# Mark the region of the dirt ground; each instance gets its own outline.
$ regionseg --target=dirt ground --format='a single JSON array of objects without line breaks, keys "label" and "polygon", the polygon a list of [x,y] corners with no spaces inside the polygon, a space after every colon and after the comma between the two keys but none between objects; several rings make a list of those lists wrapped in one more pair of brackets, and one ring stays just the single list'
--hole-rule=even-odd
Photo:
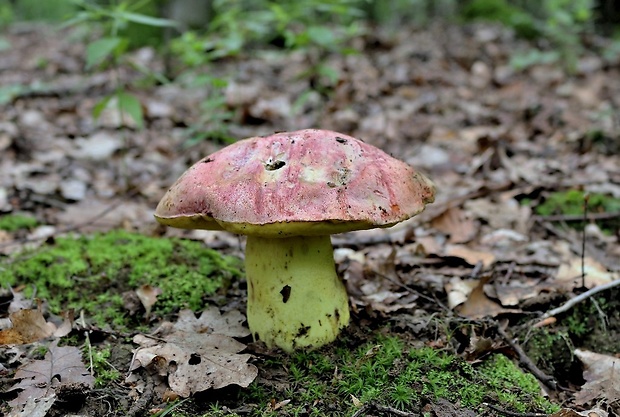
[{"label": "dirt ground", "polygon": [[[312,127],[330,129],[355,136],[407,162],[429,176],[437,186],[437,200],[421,214],[390,229],[350,233],[333,236],[338,271],[346,281],[352,312],[351,325],[335,346],[318,352],[336,363],[338,352],[356,350],[382,337],[397,336],[408,349],[430,347],[456,355],[467,364],[481,364],[493,353],[502,353],[538,381],[552,403],[565,408],[563,416],[596,409],[599,416],[620,414],[620,378],[609,371],[620,355],[619,287],[620,267],[620,55],[599,53],[605,40],[591,39],[592,48],[581,56],[575,73],[569,73],[560,63],[538,64],[518,71],[509,59],[534,47],[507,30],[491,25],[436,25],[425,29],[390,33],[371,30],[352,41],[359,54],[327,56],[326,62],[337,76],[307,75],[313,52],[280,53],[265,50],[214,63],[200,72],[230,80],[221,91],[180,82],[163,85],[153,82],[129,65],[85,72],[85,39],[82,34],[37,26],[14,26],[1,35],[10,47],[0,51],[0,214],[29,214],[38,220],[38,227],[0,232],[1,268],[10,269],[12,256],[24,247],[51,242],[68,232],[84,234],[120,228],[150,236],[195,239],[225,254],[243,257],[243,240],[225,233],[181,231],[158,226],[151,215],[163,193],[194,162],[223,146],[222,123],[229,137],[242,138]],[[138,334],[154,330],[164,320],[176,321],[176,311],[134,329],[79,327],[77,317],[71,334],[80,345],[88,329],[92,346],[110,346],[108,362],[124,376],[96,389],[64,386],[48,415],[152,415],[165,408],[158,380],[143,370],[134,374],[143,385],[136,395],[125,378]],[[217,390],[202,390],[178,406],[177,415],[346,415],[351,406],[308,402],[293,411],[287,402],[303,394],[291,373],[304,360],[265,348],[245,336],[249,361],[259,369],[256,384],[271,393],[267,396],[233,385]],[[532,415],[530,409],[522,412],[491,408],[480,409],[428,397],[415,409],[371,401],[357,407],[360,415]],[[108,108],[96,120],[91,113],[99,100],[116,89],[120,82],[143,103],[144,127]],[[2,347],[0,374],[3,391],[0,415],[9,415],[15,371],[35,355],[32,343],[11,362],[15,346]],[[222,311],[245,310],[245,282],[236,277],[223,291],[201,298],[205,305],[218,305]],[[162,57],[150,48],[131,52],[131,60],[154,71],[165,71]],[[20,290],[18,282],[11,291],[3,284],[0,317],[9,318],[9,306]],[[225,105],[217,110],[204,110],[215,94],[224,98]],[[187,132],[198,130],[220,139],[193,141]],[[584,301],[571,307],[567,301],[585,292]],[[593,363],[613,364],[607,371],[594,368]],[[341,402],[356,405],[350,395],[342,395]],[[316,381],[333,383],[324,373]],[[223,111],[228,114],[224,122],[216,120]],[[592,288],[609,288],[592,295]],[[394,373],[406,367],[394,364]]]}]

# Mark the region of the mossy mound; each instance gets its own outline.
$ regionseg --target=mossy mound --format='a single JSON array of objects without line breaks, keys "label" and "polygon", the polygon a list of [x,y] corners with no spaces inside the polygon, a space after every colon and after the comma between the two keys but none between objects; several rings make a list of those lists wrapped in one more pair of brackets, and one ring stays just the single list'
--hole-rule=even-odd
[{"label": "mossy mound", "polygon": [[146,284],[162,289],[152,313],[164,315],[185,307],[196,311],[202,308],[205,296],[214,294],[222,285],[224,281],[240,275],[241,260],[230,256],[224,256],[213,250],[206,248],[200,242],[171,238],[155,238],[119,230],[86,236],[59,238],[33,251],[21,253],[8,261],[0,270],[0,283],[14,287],[23,287],[26,296],[33,295],[48,303],[52,312],[57,313],[69,309],[82,310],[97,323],[101,325],[112,323],[117,326],[127,325],[127,310],[124,306],[123,293],[134,290]]}]

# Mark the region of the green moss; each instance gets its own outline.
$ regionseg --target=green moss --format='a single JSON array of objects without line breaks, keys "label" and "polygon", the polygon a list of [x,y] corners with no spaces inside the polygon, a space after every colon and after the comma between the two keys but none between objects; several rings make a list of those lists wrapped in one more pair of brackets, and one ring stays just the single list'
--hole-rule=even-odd
[{"label": "green moss", "polygon": [[177,239],[154,238],[123,231],[114,231],[89,236],[57,238],[54,243],[46,245],[30,253],[24,253],[11,260],[9,268],[0,269],[0,281],[12,286],[24,285],[28,296],[36,290],[37,297],[46,301],[55,313],[71,308],[83,310],[99,324],[125,325],[127,320],[122,294],[126,291],[134,290],[145,284],[161,288],[163,292],[158,298],[153,310],[154,314],[166,314],[181,308],[202,309],[204,295],[213,294],[222,284],[224,280],[239,275],[240,262],[237,258],[221,256],[218,252],[206,248],[199,242]]},{"label": "green moss", "polygon": [[[479,366],[474,366],[458,357],[431,348],[409,349],[401,339],[394,337],[380,337],[373,342],[352,350],[348,346],[338,345],[319,351],[298,353],[289,358],[284,358],[283,368],[288,369],[289,388],[282,394],[255,383],[242,394],[244,403],[267,404],[271,398],[286,398],[292,401],[286,407],[287,415],[330,415],[347,416],[353,414],[357,409],[353,403],[353,397],[364,403],[375,403],[410,411],[420,410],[427,403],[445,399],[461,407],[476,411],[486,400],[505,408],[529,412],[554,410],[559,409],[540,396],[540,387],[534,377],[524,373],[507,358],[501,355],[495,355]],[[264,367],[275,366],[266,363]]]},{"label": "green moss", "polygon": [[508,407],[505,408],[521,412],[526,412],[532,409],[541,410],[547,413],[552,413],[559,410],[559,407],[550,403],[541,395],[541,391],[539,383],[533,375],[522,372],[513,362],[503,355],[496,354],[491,359],[484,362],[478,370],[486,381],[488,385],[500,401]]},{"label": "green moss", "polygon": [[3,230],[11,232],[22,229],[29,229],[34,227],[38,225],[37,221],[34,217],[23,215],[15,214],[13,215],[4,215],[0,217],[0,230]]},{"label": "green moss", "polygon": [[107,361],[111,355],[111,351],[110,347],[105,347],[93,348],[89,352],[87,346],[84,346],[84,354],[88,357],[92,358],[92,365],[95,377],[95,387],[104,387],[114,381],[120,380],[122,374]]},{"label": "green moss", "polygon": [[[584,205],[586,201],[586,193],[580,190],[557,191],[547,196],[544,202],[536,207],[537,214],[542,215],[552,215],[556,214],[575,215],[581,215],[584,211]],[[588,211],[592,213],[609,212],[615,212],[620,211],[620,199],[607,195],[599,193],[591,193],[587,195]]]}]

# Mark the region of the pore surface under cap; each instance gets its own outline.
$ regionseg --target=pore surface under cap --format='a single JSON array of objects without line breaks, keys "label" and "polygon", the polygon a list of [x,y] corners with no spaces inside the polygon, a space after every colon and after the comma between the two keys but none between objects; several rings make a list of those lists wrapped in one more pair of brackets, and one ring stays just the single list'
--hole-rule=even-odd
[{"label": "pore surface under cap", "polygon": [[213,229],[223,229],[238,233],[279,236],[328,234],[360,229],[389,226],[413,216],[423,210],[425,204],[434,201],[434,187],[428,179],[403,162],[391,157],[379,149],[349,136],[330,131],[312,129],[251,138],[239,141],[203,159],[188,169],[167,192],[157,207],[155,215],[159,222],[175,227]]}]

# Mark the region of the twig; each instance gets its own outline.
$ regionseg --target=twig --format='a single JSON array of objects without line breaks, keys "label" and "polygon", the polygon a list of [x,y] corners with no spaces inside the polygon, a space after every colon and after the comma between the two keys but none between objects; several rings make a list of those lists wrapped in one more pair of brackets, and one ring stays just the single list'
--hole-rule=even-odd
[{"label": "twig", "polygon": [[418,417],[418,415],[413,413],[405,412],[392,407],[379,405],[374,403],[373,408],[380,412],[388,413],[401,417]]},{"label": "twig", "polygon": [[499,334],[512,349],[516,352],[519,357],[519,361],[541,382],[553,390],[557,390],[557,385],[553,377],[546,374],[536,366],[519,345],[512,340],[500,325],[496,322],[495,326]]},{"label": "twig", "polygon": [[365,415],[366,411],[368,411],[370,407],[366,404],[365,404],[355,412],[351,417],[360,417],[363,415]]},{"label": "twig", "polygon": [[399,417],[419,417],[419,414],[416,414],[403,411],[397,409],[389,406],[385,406],[377,404],[364,404],[361,408],[356,411],[351,417],[360,417],[366,415],[366,412],[373,410],[384,413],[389,413]]},{"label": "twig", "polygon": [[[581,268],[582,288],[585,288],[585,279],[586,275],[585,270],[585,261],[586,239],[586,230],[585,225],[582,229],[581,255]],[[584,196],[584,207],[583,216],[584,222],[587,221],[589,194],[586,193]]]},{"label": "twig", "polygon": [[90,373],[94,378],[94,367],[93,362],[92,347],[89,336],[89,332],[85,331],[84,333],[86,340],[88,348],[90,367]]},{"label": "twig", "polygon": [[597,293],[607,290],[620,285],[620,278],[609,283],[597,286],[567,301],[566,303],[559,307],[551,310],[542,315],[540,319],[544,319],[567,311],[577,304],[583,301]]},{"label": "twig", "polygon": [[153,378],[149,373],[147,369],[144,372],[146,380],[145,386],[142,394],[138,400],[131,406],[127,413],[127,417],[133,417],[141,415],[151,401],[154,396],[154,390],[155,384]]},{"label": "twig", "polygon": [[512,417],[547,417],[547,414],[541,413],[522,413],[505,410],[492,404],[488,403],[483,403],[485,406],[501,414]]}]

